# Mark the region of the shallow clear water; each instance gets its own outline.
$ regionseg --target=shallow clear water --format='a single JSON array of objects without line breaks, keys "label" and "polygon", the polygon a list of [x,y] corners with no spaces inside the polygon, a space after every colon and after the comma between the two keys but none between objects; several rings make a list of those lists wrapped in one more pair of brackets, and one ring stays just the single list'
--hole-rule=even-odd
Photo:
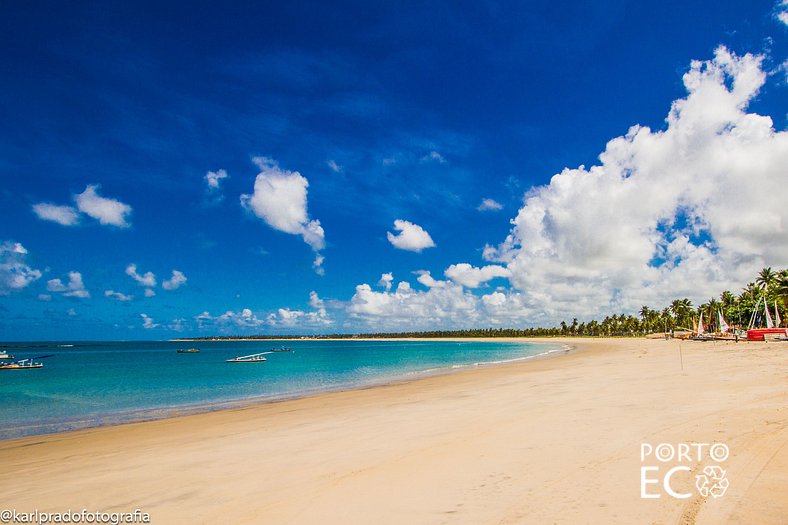
[{"label": "shallow clear water", "polygon": [[[155,342],[105,342],[26,344],[22,347],[3,349],[18,359],[53,354],[42,361],[44,368],[32,370],[0,370],[0,439],[116,423],[129,420],[162,417],[183,411],[211,409],[262,399],[271,399],[367,385],[455,368],[526,358],[562,349],[559,345],[530,343],[418,341],[318,341],[314,340],[268,341]],[[269,350],[284,345],[292,348],[293,352],[266,354],[267,361],[260,363],[226,363],[225,359]],[[194,354],[177,354],[176,349],[197,346],[202,352]]]}]

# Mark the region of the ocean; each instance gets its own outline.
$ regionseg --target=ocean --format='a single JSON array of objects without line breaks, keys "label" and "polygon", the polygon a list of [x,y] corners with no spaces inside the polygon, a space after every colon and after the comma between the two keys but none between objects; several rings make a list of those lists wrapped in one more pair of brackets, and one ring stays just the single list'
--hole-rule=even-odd
[{"label": "ocean", "polygon": [[[564,349],[561,345],[545,343],[446,341],[265,340],[261,341],[137,342],[72,342],[0,344],[0,348],[20,359],[52,354],[41,360],[45,367],[31,370],[0,370],[0,439],[4,439],[141,420],[160,418],[188,412],[212,410],[327,391],[356,388],[487,364],[527,359]],[[270,350],[284,346],[290,347],[292,352],[266,354],[267,361],[260,363],[226,363],[226,359]],[[202,352],[191,354],[176,353],[178,349],[196,347]]]}]

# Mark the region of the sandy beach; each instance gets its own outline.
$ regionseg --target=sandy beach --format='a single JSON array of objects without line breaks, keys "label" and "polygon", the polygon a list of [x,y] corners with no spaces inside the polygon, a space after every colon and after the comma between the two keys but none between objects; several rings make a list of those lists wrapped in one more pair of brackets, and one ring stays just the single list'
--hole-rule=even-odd
[{"label": "sandy beach", "polygon": [[[2,508],[20,511],[145,511],[154,523],[385,524],[640,523],[786,523],[788,512],[788,343],[702,343],[639,339],[567,339],[574,351],[554,358],[469,370],[396,384],[168,419],[0,442],[0,500]],[[661,498],[641,499],[642,444],[726,443],[731,453],[722,464],[731,485],[722,497],[671,498],[657,483],[647,488]],[[710,463],[707,457],[674,476],[672,486],[679,494],[694,491],[695,477]],[[653,463],[665,471],[673,463]]]}]

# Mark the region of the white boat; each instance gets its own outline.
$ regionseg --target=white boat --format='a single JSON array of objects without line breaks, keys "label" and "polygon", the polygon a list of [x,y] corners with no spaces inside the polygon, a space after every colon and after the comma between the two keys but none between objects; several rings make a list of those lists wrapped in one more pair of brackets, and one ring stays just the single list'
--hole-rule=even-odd
[{"label": "white boat", "polygon": [[253,354],[245,356],[239,356],[232,359],[225,360],[230,363],[250,363],[263,362],[267,360],[264,355],[272,352],[263,352],[261,353]]},{"label": "white boat", "polygon": [[13,355],[9,355],[6,351],[0,351],[0,359],[14,359],[14,357]]},{"label": "white boat", "polygon": [[18,361],[10,363],[4,363],[0,364],[0,370],[16,370],[33,369],[42,368],[43,364],[39,362],[34,362],[33,359],[23,359]]}]

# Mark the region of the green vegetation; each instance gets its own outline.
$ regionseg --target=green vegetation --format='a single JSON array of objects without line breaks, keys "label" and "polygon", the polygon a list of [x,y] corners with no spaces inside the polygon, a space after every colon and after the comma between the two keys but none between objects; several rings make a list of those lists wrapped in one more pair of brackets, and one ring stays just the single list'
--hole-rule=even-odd
[{"label": "green vegetation", "polygon": [[[337,334],[308,336],[313,339],[390,338],[476,338],[521,337],[590,336],[638,336],[674,330],[691,330],[702,312],[708,331],[716,330],[717,312],[721,311],[730,326],[746,328],[751,316],[756,315],[756,324],[763,315],[763,303],[754,311],[760,300],[765,298],[772,316],[775,303],[779,306],[782,316],[787,317],[788,299],[788,270],[773,271],[770,266],[761,270],[755,281],[747,284],[738,296],[729,291],[723,291],[719,298],[713,298],[695,308],[690,300],[686,298],[675,300],[661,310],[653,309],[648,306],[642,306],[637,317],[625,314],[608,316],[601,321],[594,320],[580,323],[575,317],[570,325],[562,321],[559,327],[519,329],[507,328],[496,328],[387,333],[353,334]],[[269,339],[299,339],[305,336],[225,336],[196,338],[200,340]],[[788,319],[783,318],[783,326]]]}]

